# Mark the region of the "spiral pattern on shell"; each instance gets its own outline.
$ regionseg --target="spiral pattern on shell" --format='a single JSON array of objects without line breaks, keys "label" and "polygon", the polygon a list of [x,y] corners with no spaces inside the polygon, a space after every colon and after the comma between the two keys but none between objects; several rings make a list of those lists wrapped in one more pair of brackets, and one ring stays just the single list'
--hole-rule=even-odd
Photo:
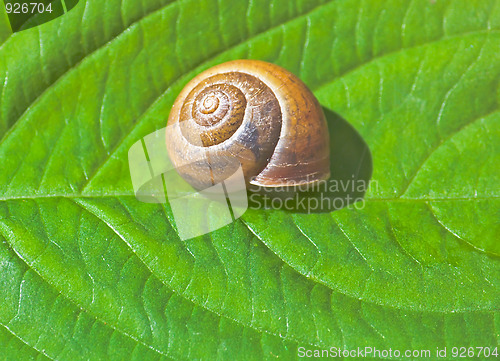
[{"label": "spiral pattern on shell", "polygon": [[[254,161],[263,154],[270,154],[275,146],[281,126],[281,113],[279,103],[271,89],[254,76],[238,72],[232,72],[212,76],[199,83],[187,96],[181,109],[179,120],[183,136],[193,145],[208,147],[220,144],[234,135],[233,143],[237,143],[239,148],[250,149],[256,153],[249,160]],[[228,144],[220,147],[224,150],[240,152],[244,149],[235,149]],[[255,146],[267,143],[267,150]],[[230,154],[240,154],[232,152]]]},{"label": "spiral pattern on shell", "polygon": [[241,164],[247,182],[268,186],[278,186],[295,179],[311,181],[323,179],[329,175],[328,133],[324,116],[318,102],[304,84],[289,72],[275,65],[258,61],[239,60],[219,65],[195,77],[184,89],[175,102],[170,115],[167,130],[167,148],[172,161],[179,173],[191,184],[197,188],[202,189],[225,180],[235,172],[234,158]]}]

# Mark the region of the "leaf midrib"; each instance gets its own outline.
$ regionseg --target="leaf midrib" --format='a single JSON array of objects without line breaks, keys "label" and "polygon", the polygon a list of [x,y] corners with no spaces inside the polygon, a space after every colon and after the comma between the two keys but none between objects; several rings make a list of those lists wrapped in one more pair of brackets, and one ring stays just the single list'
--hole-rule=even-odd
[{"label": "leaf midrib", "polygon": [[[252,325],[220,313],[204,304],[198,303],[179,292],[161,279],[142,259],[136,252],[134,248],[114,227],[101,217],[84,206],[76,199],[72,200],[74,203],[90,214],[96,217],[115,233],[127,246],[146,268],[148,269],[152,276],[156,278],[170,290],[184,299],[222,318],[224,318],[241,325],[255,330],[260,333],[264,333],[302,344],[321,347],[326,345],[317,344],[309,341],[300,340],[288,335],[284,336],[274,332],[262,329]],[[87,313],[101,322],[106,322],[112,328],[137,342],[138,342],[151,349],[160,352],[163,356],[171,357],[157,350],[153,347],[121,330],[117,327],[107,321],[101,319],[92,312],[83,308],[77,301],[73,300],[70,296],[64,295],[48,280],[44,277],[35,269],[30,266],[29,262],[22,257],[13,247],[9,241],[9,245],[19,258],[26,264],[29,269],[33,271],[60,294],[67,299],[81,310]],[[360,300],[363,302],[375,305],[379,307],[390,309],[400,312],[404,310],[400,308],[387,305],[383,305],[366,300]],[[407,310],[412,312],[429,313],[437,313],[447,315],[452,312],[437,310]],[[487,313],[492,312],[487,310],[461,310],[458,312],[454,312],[454,314],[461,313],[465,314],[472,313]],[[336,292],[352,299],[360,299],[344,293],[340,290],[336,289],[332,289],[330,285],[324,285],[332,292]],[[8,241],[8,234],[5,234],[5,229],[0,226],[0,232]],[[254,233],[254,231],[244,221],[243,223]],[[321,284],[321,281],[312,279],[313,281]],[[277,255],[284,264],[288,264]],[[303,277],[306,277],[297,271],[293,270]],[[256,237],[262,241],[262,239],[256,235]]]},{"label": "leaf midrib", "polygon": [[[67,193],[63,194],[49,194],[27,195],[0,197],[0,202],[5,202],[21,200],[34,200],[41,199],[60,198],[69,199],[92,198],[98,199],[131,197],[135,198],[135,195],[130,193],[118,193],[96,194],[86,194]],[[422,202],[435,202],[458,201],[474,201],[495,200],[500,199],[500,195],[494,195],[490,196],[483,196],[457,197],[429,198],[425,197],[415,198],[386,198],[382,197],[378,198],[365,198],[365,202],[401,202],[405,203]]]},{"label": "leaf midrib", "polygon": [[[69,194],[64,194],[56,195],[50,194],[32,195],[16,197],[0,197],[0,201],[11,201],[27,199],[34,199],[57,198],[77,199],[82,198],[105,198],[128,197],[134,197],[134,194],[118,194],[120,193],[112,194],[101,195],[85,194]],[[418,202],[441,201],[446,201],[465,200],[469,201],[480,200],[497,200],[500,196],[495,195],[490,197],[463,197],[441,198],[387,198],[373,198],[367,199],[367,201],[386,202]],[[353,69],[344,74],[338,77],[340,78],[344,76],[352,71],[354,71],[358,68],[378,59],[379,58],[375,57],[365,64],[361,64]],[[384,56],[379,57],[382,58],[386,56],[413,48],[412,46],[407,48],[402,48],[396,51],[382,55]],[[177,80],[182,79],[188,75],[190,71],[183,75],[176,80],[173,84],[177,84]],[[327,86],[338,78],[334,78],[333,80],[319,87]],[[245,40],[245,42],[250,41],[254,38],[260,35],[260,33],[255,36]],[[174,4],[172,3],[165,6],[157,10],[154,12],[163,10],[167,6]],[[194,68],[201,66],[200,64],[203,64],[215,58],[212,58],[208,60],[201,63]],[[108,163],[108,161],[111,157],[104,161],[101,167]],[[429,45],[431,42],[423,44],[416,46],[416,47]],[[450,38],[442,38],[437,41],[446,40]],[[488,33],[494,31],[477,31],[480,32],[484,32]],[[123,31],[124,32],[129,28],[133,27],[133,24]],[[271,28],[263,32],[271,31],[274,28]],[[88,56],[86,56],[80,61],[83,62]],[[31,105],[25,110],[28,111],[31,109]],[[240,46],[243,42],[232,47]],[[151,107],[151,106],[146,109],[145,114]],[[127,134],[124,138],[125,139],[131,134]],[[79,66],[80,62],[75,65],[75,67]],[[63,77],[67,74],[65,73],[60,77]],[[48,91],[53,85],[46,89]],[[268,332],[266,331],[258,330],[260,332]],[[457,36],[464,36],[465,33]],[[304,14],[301,16],[306,16],[309,14]],[[137,21],[138,22],[142,21],[144,18]],[[2,145],[4,138],[0,142]],[[89,183],[93,179],[89,178]],[[189,301],[194,303],[192,300],[188,299]],[[219,316],[228,318],[225,316],[219,315]],[[232,320],[238,323],[240,321]],[[44,96],[43,92],[40,96]],[[217,313],[211,310],[208,311],[212,312]],[[134,250],[131,246],[132,252]],[[105,47],[106,43],[102,46]],[[18,119],[21,120],[22,116]],[[135,128],[139,123],[134,126]],[[289,21],[297,20],[293,19]],[[89,56],[93,54],[91,52]],[[96,172],[97,175],[100,172]],[[477,33],[475,32],[469,32],[472,33]],[[112,154],[115,153],[113,150]],[[150,270],[153,275],[154,273]],[[224,51],[229,51],[229,49]],[[72,69],[71,67],[68,71]],[[103,222],[107,224],[104,220]],[[289,337],[285,339],[290,339]],[[323,4],[322,6],[327,4]],[[117,38],[111,39],[113,40]],[[14,123],[17,124],[18,122]],[[86,188],[82,189],[85,190]]]},{"label": "leaf midrib", "polygon": [[[45,93],[49,92],[54,86],[70,73],[70,71],[75,69],[95,53],[113,42],[122,36],[130,28],[158,12],[166,9],[167,7],[176,5],[177,1],[166,5],[152,12],[133,23],[117,36],[106,43],[102,46],[80,60],[77,64],[66,71],[50,86],[44,90],[26,110],[23,114],[5,134],[4,138],[0,142],[0,147],[14,130],[17,125],[22,123],[22,119],[31,108],[35,102],[39,102]],[[432,44],[450,40],[451,39],[474,35],[487,34],[500,31],[494,30],[478,30],[459,34],[449,37],[443,37],[426,43],[420,44],[410,47],[401,48],[395,51],[376,56],[367,62],[359,64],[345,73],[339,75],[319,86],[315,89],[318,91],[336,81],[337,79],[342,78],[358,69],[378,60],[397,53],[415,48],[424,47],[428,46]],[[139,120],[130,130],[128,135],[125,135],[109,153],[105,160],[96,169],[83,186],[82,190],[85,191],[92,181],[100,172],[132,132],[139,126],[144,119],[144,115],[150,110],[163,95],[166,92],[180,82],[194,70],[189,70],[188,72],[180,76],[169,85],[166,91],[159,95],[153,103],[139,116]],[[297,17],[290,19],[283,23],[265,30],[249,38],[242,42],[239,42],[223,52],[224,53],[230,51],[235,48],[258,37],[262,34],[273,30],[286,24],[308,16],[312,13],[332,3],[324,3]],[[221,55],[219,54],[196,65],[193,69],[200,67]],[[9,199],[5,197],[0,197],[0,201]],[[85,197],[86,195],[75,195],[75,197]],[[463,199],[478,199],[476,197]],[[455,131],[450,137],[456,133]],[[91,197],[96,195],[88,195]],[[441,142],[438,147],[442,144]]]}]

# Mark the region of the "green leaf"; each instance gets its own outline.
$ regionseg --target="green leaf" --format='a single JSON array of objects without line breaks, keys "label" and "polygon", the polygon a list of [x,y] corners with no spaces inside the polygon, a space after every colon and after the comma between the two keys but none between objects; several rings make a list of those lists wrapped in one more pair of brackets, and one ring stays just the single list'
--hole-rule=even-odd
[{"label": "green leaf", "polygon": [[13,32],[22,31],[37,26],[63,15],[74,7],[78,2],[78,0],[40,0],[36,1],[30,0],[3,0],[5,5],[9,4],[10,10],[8,16],[11,28]]},{"label": "green leaf", "polygon": [[1,0],[0,3],[0,45],[12,34],[12,30],[8,16],[6,12],[6,9],[4,5],[3,0]]},{"label": "green leaf", "polygon": [[[298,359],[299,346],[311,349],[374,347],[378,349],[425,350],[447,347],[464,346],[496,347],[500,338],[500,210],[499,140],[500,4],[495,1],[333,1],[187,0],[101,1],[87,0],[60,18],[12,36],[5,35],[0,50],[0,295],[0,353],[5,359],[228,360]],[[168,204],[143,204],[134,197],[127,161],[128,148],[144,136],[165,126],[170,108],[180,90],[197,73],[223,61],[240,58],[262,59],[285,67],[307,82],[325,108],[334,141],[332,145],[333,180],[372,179],[363,201],[336,211],[309,214],[279,210],[249,210],[239,221],[202,237],[181,242],[176,233]]]}]

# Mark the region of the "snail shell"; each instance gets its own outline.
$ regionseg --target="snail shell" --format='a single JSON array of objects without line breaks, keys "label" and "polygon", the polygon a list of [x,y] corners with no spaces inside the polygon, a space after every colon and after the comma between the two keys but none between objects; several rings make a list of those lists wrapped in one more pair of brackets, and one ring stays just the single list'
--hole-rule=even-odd
[{"label": "snail shell", "polygon": [[329,138],[326,120],[318,101],[302,81],[286,70],[276,65],[256,60],[237,60],[218,65],[203,72],[190,81],[177,97],[169,116],[167,127],[167,149],[172,162],[181,176],[194,187],[202,189],[225,180],[235,172],[235,158],[241,164],[246,182],[257,186],[275,187],[316,182],[329,177]]}]

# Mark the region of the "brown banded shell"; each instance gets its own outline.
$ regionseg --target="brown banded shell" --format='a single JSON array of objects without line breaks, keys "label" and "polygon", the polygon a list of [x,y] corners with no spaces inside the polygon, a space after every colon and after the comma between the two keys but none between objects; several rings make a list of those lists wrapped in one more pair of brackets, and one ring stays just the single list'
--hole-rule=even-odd
[{"label": "brown banded shell", "polygon": [[231,176],[235,172],[233,158],[241,163],[246,181],[251,184],[268,187],[287,186],[314,182],[329,178],[329,139],[327,125],[322,109],[312,93],[301,80],[286,70],[276,65],[256,60],[237,60],[218,65],[203,72],[190,81],[178,96],[172,108],[167,125],[167,149],[173,164],[184,179],[197,188],[201,189],[220,182]]}]

